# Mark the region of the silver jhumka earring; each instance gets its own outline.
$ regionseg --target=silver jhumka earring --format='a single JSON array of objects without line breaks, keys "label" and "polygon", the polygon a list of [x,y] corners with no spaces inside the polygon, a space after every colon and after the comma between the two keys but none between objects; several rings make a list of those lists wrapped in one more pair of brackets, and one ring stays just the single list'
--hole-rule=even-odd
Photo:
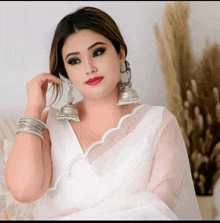
[{"label": "silver jhumka earring", "polygon": [[73,102],[74,102],[73,91],[73,86],[70,80],[66,81],[65,81],[63,76],[59,74],[60,75],[60,79],[65,82],[68,83],[69,87],[69,89],[67,101],[67,105],[61,107],[61,112],[57,114],[57,119],[61,120],[63,119],[72,120],[76,122],[78,122],[80,121],[78,113],[78,110],[74,107]]},{"label": "silver jhumka earring", "polygon": [[121,73],[123,73],[128,72],[126,73],[130,76],[129,77],[127,82],[122,82],[120,79],[120,87],[123,89],[120,89],[119,98],[117,105],[125,105],[129,104],[136,103],[140,102],[140,98],[137,92],[133,89],[132,88],[132,83],[130,82],[131,78],[131,72],[130,65],[126,60],[125,62],[125,68],[124,72],[121,68]]}]

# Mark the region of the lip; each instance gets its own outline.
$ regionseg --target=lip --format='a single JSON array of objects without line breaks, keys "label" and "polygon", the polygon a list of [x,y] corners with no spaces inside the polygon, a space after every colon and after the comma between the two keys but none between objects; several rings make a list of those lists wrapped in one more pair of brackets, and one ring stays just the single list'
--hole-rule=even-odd
[{"label": "lip", "polygon": [[90,85],[95,85],[99,83],[103,80],[103,77],[96,77],[92,79],[89,79],[86,83]]}]

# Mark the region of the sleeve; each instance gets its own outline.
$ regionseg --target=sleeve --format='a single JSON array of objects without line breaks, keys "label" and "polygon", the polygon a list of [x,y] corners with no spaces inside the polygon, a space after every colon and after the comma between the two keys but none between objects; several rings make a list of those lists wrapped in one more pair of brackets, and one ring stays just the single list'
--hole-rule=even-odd
[{"label": "sleeve", "polygon": [[150,180],[147,189],[148,192],[151,192],[158,196],[180,219],[188,219],[192,220],[195,219],[200,220],[201,218],[191,175],[190,167],[187,153],[183,137],[180,128],[176,119],[174,115],[165,108],[164,107],[164,111],[160,129],[159,129],[154,141],[153,146],[155,150],[152,169]]}]

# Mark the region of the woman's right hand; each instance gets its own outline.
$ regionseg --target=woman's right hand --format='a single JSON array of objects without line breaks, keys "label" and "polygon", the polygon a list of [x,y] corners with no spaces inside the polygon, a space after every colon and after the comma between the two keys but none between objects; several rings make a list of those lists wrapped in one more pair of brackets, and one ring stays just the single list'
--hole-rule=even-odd
[{"label": "woman's right hand", "polygon": [[59,78],[49,73],[41,73],[36,76],[31,80],[27,83],[26,88],[28,96],[28,102],[27,106],[37,110],[37,111],[42,113],[44,109],[46,106],[46,96],[48,85],[48,83],[52,83],[61,84],[62,82]]}]

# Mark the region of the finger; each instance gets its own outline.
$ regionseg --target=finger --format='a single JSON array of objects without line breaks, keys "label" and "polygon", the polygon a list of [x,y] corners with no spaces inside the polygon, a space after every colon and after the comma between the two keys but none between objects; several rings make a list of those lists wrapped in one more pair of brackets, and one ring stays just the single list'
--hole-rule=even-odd
[{"label": "finger", "polygon": [[62,82],[59,78],[52,76],[47,77],[49,76],[43,76],[45,77],[41,78],[41,84],[45,83],[43,82],[54,83],[61,84]]},{"label": "finger", "polygon": [[45,79],[51,79],[60,80],[60,78],[59,78],[54,75],[50,73],[42,73],[38,75],[40,78],[45,78],[43,79],[47,78]]},{"label": "finger", "polygon": [[63,82],[61,80],[57,79],[48,79],[48,81],[47,79],[48,83],[54,83],[61,84]]},{"label": "finger", "polygon": [[63,83],[62,82],[61,79],[51,74],[47,73],[49,77],[48,78],[48,82],[53,83],[53,81],[54,81],[59,84]]},{"label": "finger", "polygon": [[48,87],[48,82],[45,82],[41,87],[43,91],[46,91]]}]

